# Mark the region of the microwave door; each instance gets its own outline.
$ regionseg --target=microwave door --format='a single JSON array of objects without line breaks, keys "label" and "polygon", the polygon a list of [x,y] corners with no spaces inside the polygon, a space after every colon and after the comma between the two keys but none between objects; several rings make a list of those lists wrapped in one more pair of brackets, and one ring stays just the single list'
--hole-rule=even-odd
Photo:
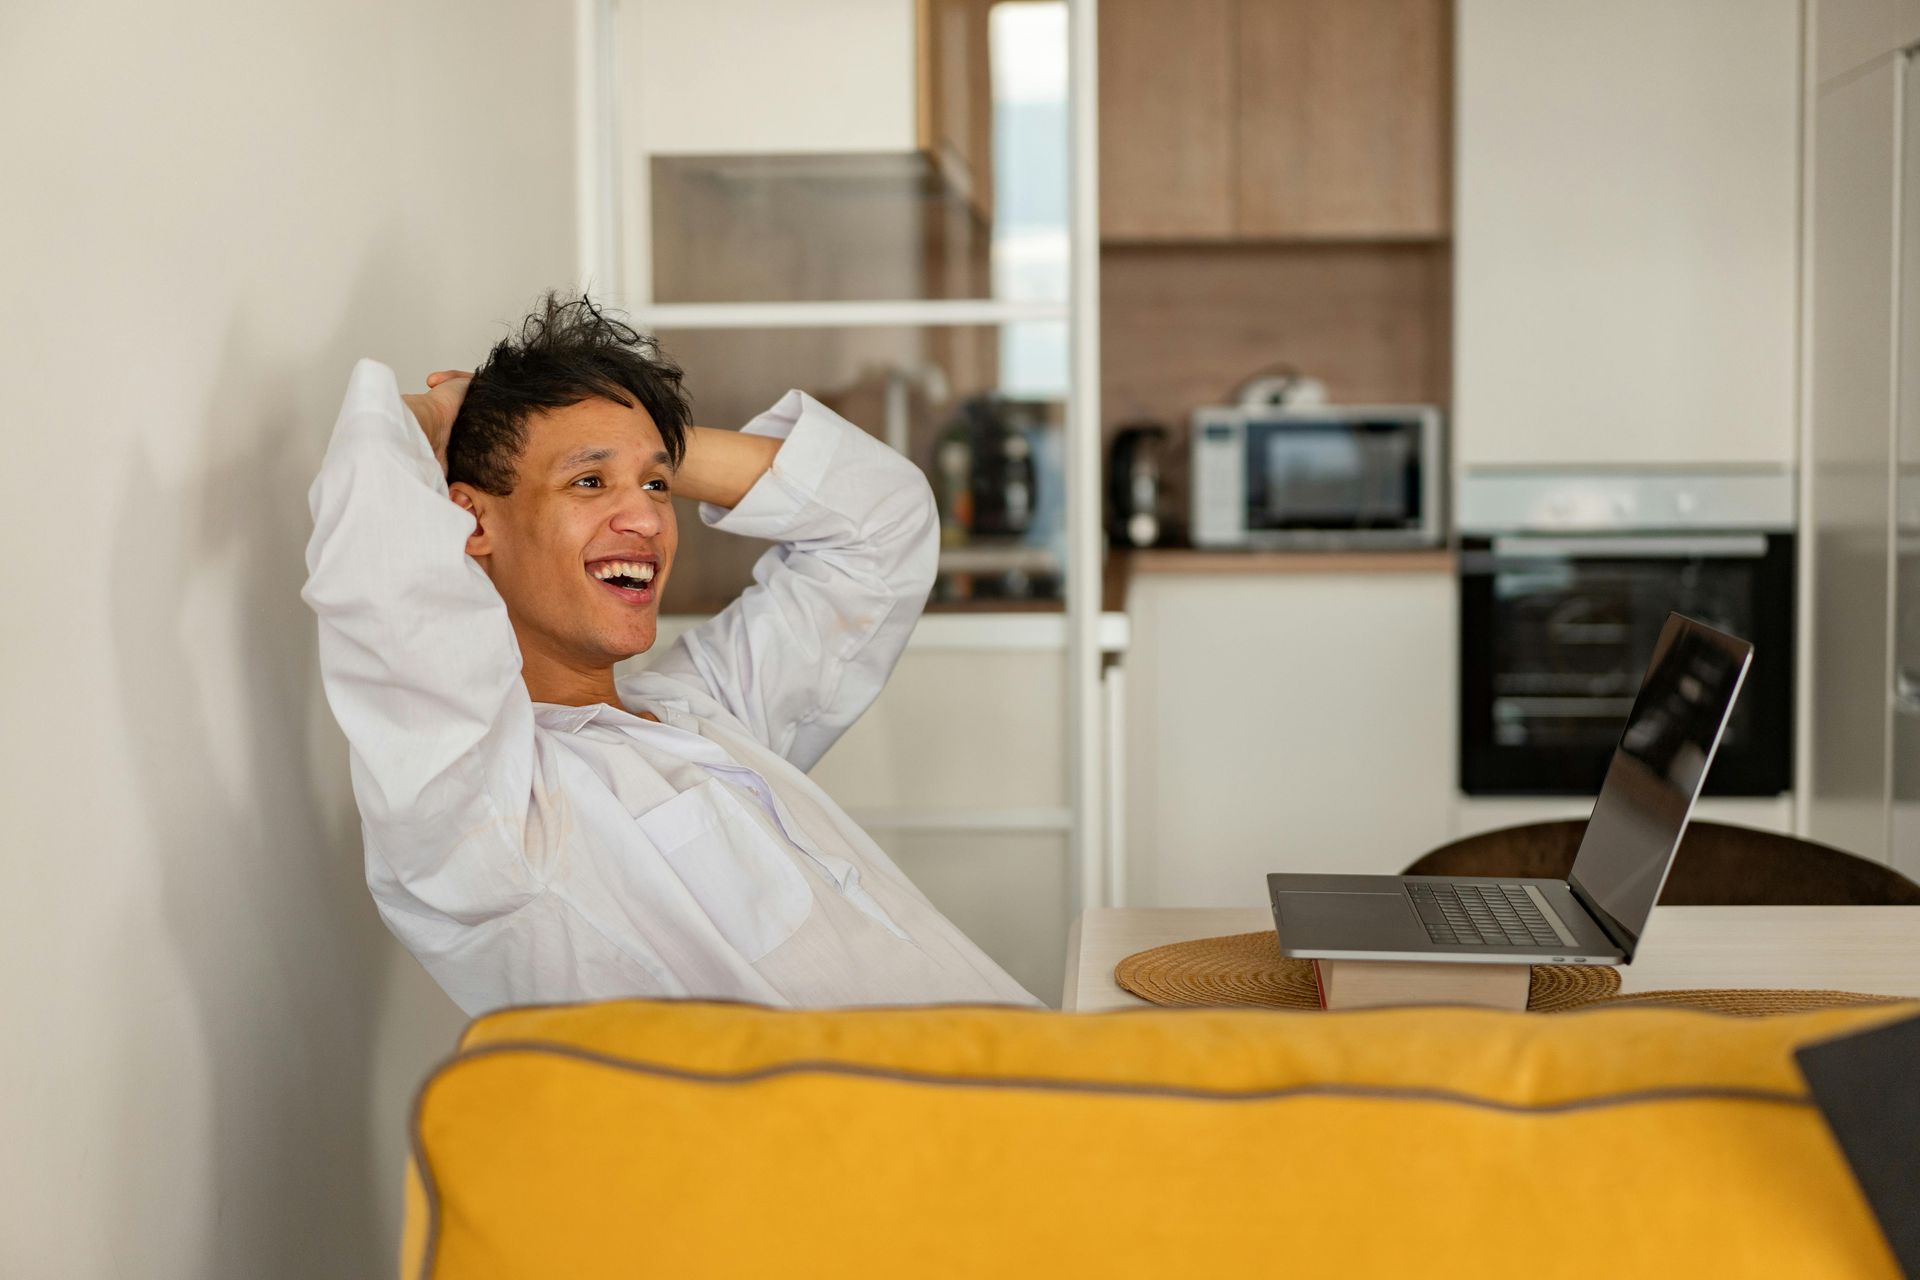
[{"label": "microwave door", "polygon": [[1430,516],[1430,469],[1425,466],[1422,427],[1407,421],[1330,416],[1249,422],[1247,429],[1246,455],[1249,533],[1270,545],[1313,543],[1324,545],[1420,545],[1432,540],[1435,526]]},{"label": "microwave door", "polygon": [[1250,527],[1270,530],[1355,527],[1374,506],[1369,490],[1366,463],[1358,440],[1343,422],[1300,422],[1284,424],[1265,424],[1256,437],[1250,438]]}]

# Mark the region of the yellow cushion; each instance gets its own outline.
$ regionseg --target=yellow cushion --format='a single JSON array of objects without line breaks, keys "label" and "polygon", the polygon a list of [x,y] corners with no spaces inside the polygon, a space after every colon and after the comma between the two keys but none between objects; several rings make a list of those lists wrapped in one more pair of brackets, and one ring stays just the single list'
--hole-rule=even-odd
[{"label": "yellow cushion", "polygon": [[403,1273],[406,1277],[1163,1277],[1244,1275],[1356,1277],[1896,1277],[1894,1264],[1790,1058],[1793,1046],[1913,1014],[1913,1004],[1753,1020],[1652,1007],[1545,1016],[1451,1008],[1322,1013],[1159,1011],[1085,1015],[971,1007],[803,1012],[692,1002],[618,1002],[502,1012],[476,1021],[459,1054],[425,1083],[416,1112]]}]

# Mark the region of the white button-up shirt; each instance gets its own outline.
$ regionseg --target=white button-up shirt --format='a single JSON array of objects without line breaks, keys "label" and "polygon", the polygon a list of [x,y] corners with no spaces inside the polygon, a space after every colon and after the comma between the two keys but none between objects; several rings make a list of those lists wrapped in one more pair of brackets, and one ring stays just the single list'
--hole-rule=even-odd
[{"label": "white button-up shirt", "polygon": [[353,786],[363,821],[367,880],[384,921],[463,1009],[642,995],[707,996],[796,1005],[1035,1000],[947,920],[805,772],[874,699],[904,648],[932,585],[938,524],[919,469],[809,397],[794,391],[743,429],[784,439],[770,469],[732,510],[702,504],[700,518],[718,529],[776,541],[755,566],[755,584],[721,613],[678,639],[649,670],[618,681],[623,708],[534,703],[521,679],[521,658],[502,597],[463,548],[474,521],[449,500],[445,478],[386,366],[359,362],[310,500],[314,523],[304,597],[318,616],[324,689],[350,745]]}]

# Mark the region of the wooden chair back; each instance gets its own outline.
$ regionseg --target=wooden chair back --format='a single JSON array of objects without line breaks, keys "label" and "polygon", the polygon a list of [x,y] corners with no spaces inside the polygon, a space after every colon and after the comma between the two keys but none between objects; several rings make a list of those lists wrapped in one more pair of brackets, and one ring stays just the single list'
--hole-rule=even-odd
[{"label": "wooden chair back", "polygon": [[[1659,901],[1665,905],[1920,905],[1920,886],[1888,866],[1818,843],[1783,834],[1718,822],[1691,821]],[[1428,852],[1407,868],[1406,874],[1422,875],[1566,878],[1587,824],[1583,819],[1526,824],[1469,836]]]}]

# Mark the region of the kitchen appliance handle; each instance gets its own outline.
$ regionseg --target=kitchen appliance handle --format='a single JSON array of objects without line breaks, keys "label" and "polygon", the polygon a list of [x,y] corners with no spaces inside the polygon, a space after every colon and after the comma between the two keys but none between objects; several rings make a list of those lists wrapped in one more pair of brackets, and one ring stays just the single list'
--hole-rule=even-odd
[{"label": "kitchen appliance handle", "polygon": [[1768,544],[1764,534],[1685,535],[1633,535],[1611,534],[1590,536],[1526,535],[1496,536],[1492,541],[1492,555],[1497,558],[1651,558],[1690,559],[1701,558],[1744,559],[1765,557]]}]

